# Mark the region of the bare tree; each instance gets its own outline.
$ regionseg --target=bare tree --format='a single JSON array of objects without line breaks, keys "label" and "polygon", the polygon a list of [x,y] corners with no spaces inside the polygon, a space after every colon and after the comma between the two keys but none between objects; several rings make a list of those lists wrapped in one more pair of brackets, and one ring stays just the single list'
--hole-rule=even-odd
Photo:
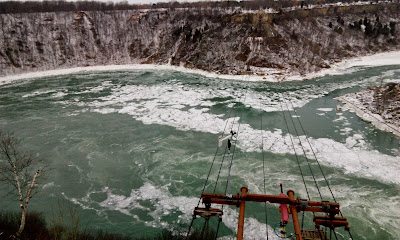
[{"label": "bare tree", "polygon": [[27,208],[30,200],[37,192],[38,181],[42,174],[45,167],[42,162],[30,152],[25,151],[20,148],[20,140],[12,133],[5,133],[0,130],[0,181],[3,182],[12,189],[10,192],[16,194],[21,211],[21,218],[19,230],[17,231],[16,236],[20,236],[23,231],[25,226],[26,214]]}]

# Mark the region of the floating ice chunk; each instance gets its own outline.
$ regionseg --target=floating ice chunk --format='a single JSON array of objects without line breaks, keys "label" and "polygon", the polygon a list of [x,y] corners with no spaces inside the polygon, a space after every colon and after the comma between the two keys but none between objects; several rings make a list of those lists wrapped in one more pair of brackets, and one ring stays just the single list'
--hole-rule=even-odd
[{"label": "floating ice chunk", "polygon": [[341,128],[340,131],[341,132],[345,134],[349,134],[352,130],[353,129],[347,127],[345,128]]},{"label": "floating ice chunk", "polygon": [[58,92],[52,95],[53,98],[59,98],[64,96],[67,95],[66,93],[62,92]]},{"label": "floating ice chunk", "polygon": [[35,91],[29,94],[26,94],[22,96],[24,98],[37,96],[46,94],[51,93],[57,92],[54,90],[37,90],[39,91]]},{"label": "floating ice chunk", "polygon": [[328,112],[333,111],[333,108],[318,108],[317,110],[319,111]]},{"label": "floating ice chunk", "polygon": [[100,109],[95,109],[91,111],[103,114],[107,114],[112,113],[117,111],[116,109],[110,108],[104,108]]}]

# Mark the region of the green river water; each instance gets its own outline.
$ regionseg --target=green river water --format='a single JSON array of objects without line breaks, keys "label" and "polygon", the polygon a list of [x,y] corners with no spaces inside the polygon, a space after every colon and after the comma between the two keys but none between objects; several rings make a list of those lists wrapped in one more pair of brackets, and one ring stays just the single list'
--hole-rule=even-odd
[{"label": "green river water", "polygon": [[[279,194],[279,183],[283,183],[285,190],[293,189],[299,198],[307,198],[290,138],[305,140],[297,120],[302,123],[336,199],[340,204],[344,216],[348,218],[354,239],[400,239],[400,166],[399,139],[391,133],[380,131],[351,112],[338,111],[336,107],[339,103],[335,98],[347,93],[356,92],[381,83],[400,80],[399,65],[355,69],[339,76],[329,76],[301,82],[289,82],[281,84],[214,79],[199,75],[163,70],[138,70],[90,72],[15,81],[0,87],[0,128],[13,132],[22,139],[24,148],[39,154],[53,169],[47,173],[45,184],[40,187],[40,192],[32,200],[28,209],[45,213],[49,222],[60,202],[77,208],[80,218],[80,226],[141,237],[153,237],[163,229],[187,231],[192,212],[198,201],[217,148],[217,140],[227,123],[225,135],[232,129],[238,133],[231,174],[232,193],[240,192],[240,186],[247,186],[250,193],[264,193],[264,171],[267,194]],[[245,239],[266,239],[265,211],[263,203],[248,203],[246,207]],[[209,192],[224,193],[228,169],[226,157],[218,176],[226,142],[218,152],[205,191]],[[236,207],[226,207],[218,237],[233,238],[236,231],[238,211]],[[324,200],[334,201],[317,164],[306,146],[309,158]],[[319,201],[320,199],[305,158],[299,157],[300,165],[304,174],[311,200]],[[280,221],[277,204],[267,204],[269,239],[278,239],[270,229]],[[2,210],[18,210],[18,204],[2,191],[0,205]],[[312,227],[312,215],[305,214],[304,226]],[[340,239],[348,239],[347,233],[341,230],[337,232]],[[296,112],[282,112],[282,107],[296,108]],[[294,141],[296,153],[302,155],[299,143]],[[204,220],[197,219],[194,226],[202,227]],[[263,136],[264,166],[261,148],[261,136]],[[283,116],[287,119],[289,126],[287,130]],[[215,228],[217,223],[213,221],[209,224]],[[297,134],[291,120],[296,124]]]}]

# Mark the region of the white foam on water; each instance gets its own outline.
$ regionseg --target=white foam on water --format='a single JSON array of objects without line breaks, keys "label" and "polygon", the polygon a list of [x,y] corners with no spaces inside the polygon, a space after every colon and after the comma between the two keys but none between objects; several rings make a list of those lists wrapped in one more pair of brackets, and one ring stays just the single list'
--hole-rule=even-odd
[{"label": "white foam on water", "polygon": [[354,138],[353,136],[346,139],[346,144],[339,143],[329,139],[311,139],[311,143],[316,151],[319,160],[326,164],[340,168],[345,170],[345,173],[353,173],[361,176],[382,180],[385,182],[400,184],[400,177],[397,172],[400,172],[400,157],[383,154],[375,150],[368,150],[364,140]]},{"label": "white foam on water", "polygon": [[[112,89],[111,95],[98,99],[90,105],[98,107],[94,111],[105,114],[115,112],[112,105],[124,106],[127,109],[121,110],[124,112],[130,108],[135,111],[152,107],[154,111],[163,107],[168,111],[173,108],[177,109],[181,109],[187,106],[196,106],[211,107],[217,103],[205,99],[210,99],[216,97],[231,97],[235,101],[241,101],[245,106],[268,112],[281,111],[281,103],[284,99],[290,110],[304,106],[313,99],[321,97],[334,90],[346,88],[357,85],[368,80],[361,80],[359,81],[349,82],[338,85],[334,83],[328,83],[321,87],[310,84],[291,92],[286,93],[283,100],[282,95],[273,91],[258,92],[252,90],[225,88],[212,89],[213,91],[206,87],[188,87],[176,81],[168,84],[159,84],[155,86],[127,86],[113,85],[111,81],[104,81],[98,86],[87,87],[78,92],[70,93],[78,96],[74,99],[75,105],[82,106],[86,104],[79,101],[79,95],[87,93],[96,93],[106,89]],[[63,90],[52,95],[53,98],[60,98],[68,94]],[[321,116],[329,110],[326,108],[321,108],[322,113],[316,113]],[[24,96],[33,96],[46,93],[35,92]],[[136,102],[132,103],[132,101],[143,101],[144,99],[148,102],[144,107],[142,102]],[[150,124],[153,122],[148,119],[142,119]],[[227,107],[232,106],[232,102],[227,104]],[[101,107],[107,108],[102,111]],[[171,114],[165,113],[167,116]]]},{"label": "white foam on water", "polygon": [[[326,138],[308,138],[315,153],[318,160],[322,163],[345,170],[345,173],[349,173],[393,183],[400,184],[400,156],[392,156],[381,153],[375,150],[371,150],[361,134],[356,134],[346,139],[346,143],[342,143]],[[252,129],[248,124],[241,124],[238,145],[242,150],[247,152],[260,151],[261,133],[264,138],[264,150],[279,154],[286,153],[302,155],[303,153],[301,146],[303,146],[309,159],[315,159],[311,154],[311,149],[304,136],[297,137],[287,134],[283,135],[281,130],[269,131],[263,131]],[[295,145],[293,150],[292,141]],[[347,133],[351,130],[350,128]]]},{"label": "white foam on water", "polygon": [[[85,209],[92,209],[99,213],[102,213],[107,210],[116,211],[126,215],[130,216],[140,222],[143,222],[146,226],[158,228],[174,229],[177,224],[182,223],[188,224],[191,220],[194,207],[197,206],[198,198],[192,198],[181,196],[172,196],[168,190],[168,185],[158,188],[147,182],[138,189],[132,189],[129,196],[118,194],[114,194],[110,188],[105,187],[99,191],[89,191],[86,196],[80,199],[67,197],[63,194],[65,198]],[[250,217],[245,219],[244,235],[259,239],[266,239],[266,230],[265,223],[262,223],[255,219]],[[225,208],[224,210],[223,223],[233,231],[237,232],[237,227],[238,213],[237,209]],[[99,203],[93,202],[90,198],[91,194],[101,192],[107,194],[107,199]],[[139,216],[133,213],[136,208],[148,212],[147,214],[154,219],[150,221],[142,221]],[[172,222],[168,222],[162,219],[164,216],[175,214],[179,215],[176,220]],[[268,226],[269,236],[270,239],[279,239],[274,234],[272,229]],[[142,201],[149,201],[152,207],[143,206]],[[90,206],[94,204],[98,205],[99,209]],[[227,237],[223,237],[220,239],[227,239]]]},{"label": "white foam on water", "polygon": [[[381,229],[393,235],[392,239],[399,239],[400,232],[397,230],[400,222],[400,218],[395,217],[400,215],[400,209],[397,207],[400,203],[400,196],[396,196],[396,193],[386,192],[390,190],[377,188],[367,185],[361,185],[357,182],[347,184],[346,176],[338,176],[336,172],[331,175],[327,175],[328,180],[333,176],[335,179],[344,177],[344,182],[340,185],[331,185],[331,188],[338,202],[340,202],[341,210],[345,217],[352,217],[348,219],[353,229],[357,229],[355,221],[361,222],[368,228],[374,229],[378,231]],[[305,198],[307,196],[299,176],[294,174],[283,174],[267,170],[267,194],[277,192],[280,180],[284,182],[284,187],[290,184],[290,188],[295,190],[297,196]],[[258,168],[255,165],[254,169],[261,169],[250,174],[245,171],[237,173],[237,176],[245,177],[246,185],[252,193],[258,193],[265,194],[262,185],[264,180],[263,177],[262,163],[259,163]],[[317,191],[314,184],[308,184],[311,200],[319,199]],[[333,200],[329,191],[326,187],[320,189],[324,200]],[[318,183],[324,182],[323,179],[317,178]],[[273,179],[272,183],[268,179]],[[359,136],[354,137],[359,139]],[[271,227],[274,224],[270,223]],[[281,159],[280,161],[286,161]]]},{"label": "white foam on water", "polygon": [[88,210],[93,210],[98,213],[100,212],[102,212],[93,207],[90,207],[86,200],[84,199],[86,198],[80,199],[78,199],[73,197],[69,197],[63,192],[61,192],[61,195],[66,199],[75,204],[79,206],[83,209]]},{"label": "white foam on water", "polygon": [[[107,211],[117,211],[131,217],[139,222],[143,222],[147,226],[157,228],[173,229],[177,224],[182,223],[188,224],[191,219],[191,215],[192,211],[197,204],[199,198],[190,198],[182,196],[172,196],[168,189],[168,185],[160,187],[156,187],[146,181],[143,186],[138,189],[133,189],[129,195],[116,194],[109,188],[105,187],[99,191],[91,191],[86,196],[81,199],[67,197],[63,194],[67,199],[85,209],[90,209],[100,213]],[[383,229],[393,235],[394,239],[398,237],[393,229],[397,228],[400,221],[397,217],[400,213],[398,206],[400,203],[400,196],[387,197],[383,190],[372,189],[367,186],[362,187],[358,186],[351,187],[346,185],[332,186],[336,197],[340,201],[342,211],[345,216],[349,214],[358,219],[362,219],[375,231]],[[266,239],[266,224],[248,216],[245,220],[244,235],[246,239]],[[237,230],[238,210],[236,208],[224,207],[223,223],[235,233]],[[101,202],[95,202],[90,199],[90,194],[102,192],[107,194],[107,199]],[[134,214],[135,209],[143,210],[154,220],[141,220],[139,216]],[[176,220],[172,222],[168,222],[162,219],[166,216],[177,214]],[[268,226],[269,239],[279,239],[274,233],[272,228]],[[151,208],[142,205],[142,201],[146,201],[150,202]],[[219,239],[233,239],[230,235],[229,237],[222,237]],[[275,224],[269,221],[270,226]],[[302,193],[299,190],[297,194]],[[99,207],[93,207],[94,204]]]},{"label": "white foam on water", "polygon": [[[400,185],[400,178],[397,173],[400,172],[400,157],[391,156],[374,151],[369,151],[367,147],[364,145],[365,141],[354,136],[347,139],[345,144],[337,142],[333,140],[324,138],[316,139],[309,138],[309,139],[318,158],[322,163],[343,169],[347,173],[351,173],[395,183]],[[301,155],[302,151],[298,138],[288,134],[283,135],[281,130],[269,131],[261,131],[250,127],[250,125],[241,123],[241,125],[235,124],[234,128],[239,134],[239,139],[236,145],[244,151],[250,152],[261,151],[261,133],[264,137],[264,150],[280,154],[285,153],[294,154],[294,152]],[[136,120],[140,120],[146,123],[154,123],[167,125],[175,127],[181,130],[192,130],[204,132],[217,133],[224,127],[225,121],[212,114],[203,113],[202,111],[192,111],[192,113],[179,111],[161,110],[155,115],[147,115],[137,116]],[[304,144],[307,154],[311,153],[310,147],[306,144]],[[307,142],[304,136],[300,136],[303,144]],[[228,119],[228,126],[232,125],[233,119]],[[292,139],[296,145],[294,151],[291,143]],[[135,109],[134,113],[140,115],[144,112],[137,112]],[[344,132],[347,134],[352,130],[349,128]],[[132,115],[132,111],[128,112]]]},{"label": "white foam on water", "polygon": [[39,90],[32,92],[33,93],[26,94],[22,96],[23,98],[32,97],[38,96],[50,93],[53,93],[57,91],[54,90]]},{"label": "white foam on water", "polygon": [[[101,211],[108,210],[118,211],[126,215],[131,216],[140,221],[140,216],[135,215],[132,210],[139,209],[147,211],[149,216],[152,216],[154,220],[150,221],[143,221],[148,226],[159,228],[159,227],[168,228],[173,228],[174,224],[182,222],[188,223],[191,218],[191,213],[197,203],[198,199],[179,196],[172,196],[168,190],[168,186],[157,188],[150,183],[146,183],[138,189],[133,189],[128,197],[126,196],[118,194],[114,194],[112,190],[108,188],[104,188],[102,191],[107,193],[107,199],[97,204],[102,208]],[[174,213],[179,214],[178,219],[172,223],[162,220],[162,216],[167,216]],[[150,208],[142,205],[142,201],[149,201],[152,207]]]},{"label": "white foam on water", "polygon": [[113,108],[102,108],[100,109],[93,109],[92,112],[95,112],[103,114],[107,114],[117,112],[117,110]]},{"label": "white foam on water", "polygon": [[[357,174],[363,177],[367,177],[377,179],[386,182],[400,184],[400,177],[398,174],[400,171],[400,156],[392,156],[381,153],[375,150],[371,151],[363,138],[356,134],[347,138],[345,144],[337,142],[331,139],[321,138],[317,139],[309,138],[310,141],[319,161],[325,164],[345,170],[345,173]],[[287,139],[288,135],[284,136],[283,140],[278,134],[271,134],[273,140],[269,141],[274,143],[274,146],[281,146],[277,149],[272,148],[264,150],[269,150],[276,153],[293,153],[289,146]],[[296,152],[301,154],[298,141],[296,139]],[[308,144],[304,144],[304,146],[308,155],[311,149]],[[302,140],[303,143],[307,141]]]},{"label": "white foam on water", "polygon": [[[253,90],[237,89],[237,90],[221,88],[210,90],[206,87],[193,87],[189,89],[184,85],[178,82],[173,84],[161,84],[153,86],[136,85],[132,86],[113,86],[108,83],[104,86],[104,82],[100,87],[89,88],[81,92],[73,93],[77,95],[88,92],[98,91],[106,86],[111,88],[112,92],[111,95],[100,98],[92,103],[91,106],[100,108],[112,105],[117,105],[134,109],[159,108],[164,107],[165,109],[172,108],[181,109],[185,106],[196,107],[194,106],[211,107],[218,103],[206,99],[230,97],[234,101],[242,102],[245,106],[268,112],[276,111],[280,111],[282,99],[280,94],[273,91],[258,92]],[[323,87],[326,91],[321,92],[321,87],[310,85],[303,89],[296,90],[295,92],[291,92],[284,96],[285,102],[289,103],[289,109],[302,107],[313,99],[320,97],[338,88],[346,88],[358,84],[356,81],[338,86],[335,84],[328,84]],[[143,100],[146,100],[146,105],[144,106]],[[311,94],[314,92],[319,92],[316,94]],[[322,109],[326,111],[329,109]]]},{"label": "white foam on water", "polygon": [[[235,101],[239,100],[236,93],[221,89],[210,91],[206,89],[196,89],[184,90],[182,85],[133,86],[112,86],[109,82],[105,85],[84,89],[79,93],[98,92],[106,88],[113,87],[111,95],[88,104],[79,100],[63,102],[87,108],[81,111],[94,111],[102,114],[117,113],[128,114],[146,124],[160,124],[174,127],[180,130],[192,130],[217,134],[225,127],[225,122],[234,123],[236,128],[238,119],[231,118],[226,120],[220,115],[208,113],[210,107],[216,104],[206,98],[233,96]],[[327,138],[309,139],[321,163],[343,169],[348,173],[381,180],[385,182],[400,184],[400,156],[391,156],[371,150],[361,135],[356,134],[348,137],[344,144]],[[107,199],[97,205],[101,208],[108,210],[118,211],[139,220],[130,210],[135,209],[147,210],[155,220],[146,222],[148,226],[161,227],[172,227],[174,223],[162,222],[161,217],[178,211],[184,213],[178,217],[177,221],[188,222],[191,218],[190,214],[199,199],[170,195],[167,187],[157,188],[146,182],[140,189],[132,191],[129,196],[114,193],[111,189],[105,188],[100,191],[107,194]],[[344,207],[353,206],[361,203],[362,210],[358,218],[363,219],[367,216],[371,217],[370,225],[378,227],[387,226],[397,229],[400,224],[398,217],[400,213],[397,207],[400,203],[399,197],[384,198],[372,197],[377,195],[376,191],[372,192],[356,189],[348,189],[343,192]],[[239,138],[237,146],[247,152],[260,151],[261,134],[264,138],[264,150],[275,153],[286,154],[301,153],[299,141],[291,135],[282,133],[280,129],[269,131],[261,131],[253,128],[247,124],[241,124]],[[359,81],[338,86],[334,84],[328,84],[323,92],[315,86],[285,97],[291,97],[296,107],[300,107],[313,99],[324,95],[335,89],[345,88],[359,84]],[[255,109],[260,109],[260,97],[263,104],[262,111],[279,111],[279,96],[275,93],[259,93],[250,91],[245,104]],[[343,70],[355,66],[371,66],[393,64],[400,64],[399,52],[395,52],[395,58],[389,58],[385,55],[380,56],[386,61],[367,60],[344,64],[343,68],[338,67],[332,72],[327,71],[323,74],[343,74]],[[83,68],[53,71],[46,76],[68,74],[76,72],[135,69],[139,70],[148,69],[159,70],[160,66],[149,67],[141,65],[135,66],[109,66],[108,70],[101,66],[90,68]],[[248,217],[245,231],[246,235],[257,236],[257,240],[265,237],[265,225],[254,219]],[[43,77],[43,73],[30,73],[24,76],[13,76],[0,78],[0,86],[20,79],[27,78]],[[90,193],[82,199],[68,198],[85,209],[99,210],[91,207]],[[223,222],[232,229],[236,228],[237,211],[227,210],[228,217]],[[52,91],[36,91],[23,97],[32,97],[54,92],[54,97],[61,97],[67,93]],[[140,204],[142,200],[149,201],[154,205],[155,211]],[[291,144],[292,138],[295,143],[295,151]],[[353,192],[354,198],[349,197],[348,192]],[[243,80],[243,76],[239,76],[236,80]],[[211,77],[221,77],[213,75],[205,74]],[[311,150],[306,147],[307,155]],[[81,171],[76,165],[70,165],[76,168]],[[353,215],[357,216],[356,210]],[[189,73],[200,73],[194,71]]]},{"label": "white foam on water", "polygon": [[54,182],[49,182],[51,183],[47,183],[42,186],[42,189],[49,188],[56,186]]},{"label": "white foam on water", "polygon": [[398,207],[400,204],[400,196],[390,196],[381,189],[371,188],[367,186],[358,186],[352,187],[345,185],[336,186],[335,195],[340,200],[341,208],[345,218],[350,215],[354,218],[362,220],[364,225],[376,232],[382,230],[392,235],[392,239],[400,239],[400,233],[399,229],[400,221],[400,210]]},{"label": "white foam on water", "polygon": [[63,92],[57,92],[50,97],[55,98],[60,98],[67,95],[67,93]]},{"label": "white foam on water", "polygon": [[[243,231],[244,239],[267,239],[266,227],[265,223],[260,222],[254,218],[250,217],[245,219],[245,223]],[[224,208],[223,223],[228,227],[236,232],[238,228],[238,223],[237,223],[239,215],[238,211],[233,209],[229,207]],[[268,239],[276,240],[281,239],[275,235],[272,228],[268,225]],[[232,238],[233,237],[221,237],[220,239],[236,239],[236,237]]]},{"label": "white foam on water", "polygon": [[[88,108],[80,111],[92,111],[106,114],[115,112],[129,115],[145,124],[157,124],[170,126],[183,131],[196,131],[217,134],[227,125],[229,130],[234,123],[234,131],[239,132],[238,148],[248,152],[261,151],[261,133],[264,137],[264,150],[274,153],[303,154],[298,138],[288,134],[283,135],[280,129],[272,131],[262,131],[252,128],[249,124],[242,123],[238,126],[239,117],[223,119],[223,115],[217,115],[209,113],[209,107],[217,103],[209,100],[215,97],[225,97],[229,94],[238,101],[245,101],[236,97],[233,90],[217,89],[211,92],[205,88],[188,89],[184,84],[177,83],[173,85],[163,84],[152,86],[113,86],[111,94],[88,103],[84,102],[66,101],[65,104],[72,104]],[[352,141],[342,143],[326,138],[313,139],[309,138],[320,162],[335,167],[344,169],[345,173],[358,175],[394,183],[400,184],[400,178],[397,173],[400,172],[400,157],[391,156],[371,150],[367,147],[361,148],[348,144]],[[259,93],[252,92],[245,102],[252,108],[260,108]],[[344,128],[340,129],[341,135],[350,135],[352,128]],[[309,158],[313,159],[310,148],[308,144],[304,146]],[[319,108],[322,114],[333,111],[333,108]],[[274,101],[264,96],[266,102],[272,103]],[[301,136],[303,144],[307,143],[305,137]],[[252,103],[247,102],[248,99],[253,99]],[[295,149],[291,146],[294,141]],[[204,102],[207,107],[201,106]],[[360,138],[355,141],[361,142]]]}]

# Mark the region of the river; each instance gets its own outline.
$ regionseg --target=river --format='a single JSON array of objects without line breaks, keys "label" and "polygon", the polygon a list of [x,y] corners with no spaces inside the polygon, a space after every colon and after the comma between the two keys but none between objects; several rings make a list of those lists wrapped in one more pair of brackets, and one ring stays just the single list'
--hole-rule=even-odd
[{"label": "river", "polygon": [[[226,125],[225,135],[232,129],[238,133],[231,173],[232,193],[240,192],[240,186],[247,186],[251,193],[264,193],[264,173],[267,194],[280,194],[279,183],[283,184],[285,191],[291,189],[301,198],[308,198],[294,152],[299,155],[299,161],[311,199],[319,202],[320,198],[297,136],[304,142],[308,139],[344,215],[348,218],[354,239],[400,239],[400,175],[399,138],[391,133],[380,131],[351,112],[343,112],[336,109],[339,104],[336,97],[390,81],[400,81],[399,64],[375,67],[354,67],[342,75],[319,77],[308,81],[277,83],[254,82],[217,79],[195,74],[169,70],[129,70],[84,72],[30,79],[23,79],[0,86],[0,128],[13,132],[22,139],[24,148],[39,154],[51,167],[39,192],[32,200],[29,209],[45,213],[49,222],[59,207],[74,206],[80,215],[80,226],[143,237],[155,236],[162,229],[184,232],[190,223],[191,215],[201,193],[218,146],[217,141]],[[245,239],[266,239],[265,215],[264,204],[250,203],[246,206]],[[228,172],[227,159],[222,165],[220,175],[216,184],[224,152],[222,147],[217,154],[204,192],[224,192]],[[238,211],[235,207],[225,207],[219,237],[232,238],[236,230]],[[310,159],[312,169],[324,200],[334,201],[307,143],[306,152]],[[268,225],[270,231],[279,221],[278,205],[267,204]],[[17,210],[19,205],[2,191],[0,209]],[[305,214],[305,226],[312,227],[312,215]],[[348,239],[347,233],[341,230],[337,232],[341,239]],[[202,227],[203,220],[197,219],[194,226]],[[275,233],[269,231],[269,239],[276,239]],[[301,130],[299,120],[304,128],[307,139]],[[293,138],[295,148],[290,144]],[[216,226],[216,221],[209,225]]]}]

